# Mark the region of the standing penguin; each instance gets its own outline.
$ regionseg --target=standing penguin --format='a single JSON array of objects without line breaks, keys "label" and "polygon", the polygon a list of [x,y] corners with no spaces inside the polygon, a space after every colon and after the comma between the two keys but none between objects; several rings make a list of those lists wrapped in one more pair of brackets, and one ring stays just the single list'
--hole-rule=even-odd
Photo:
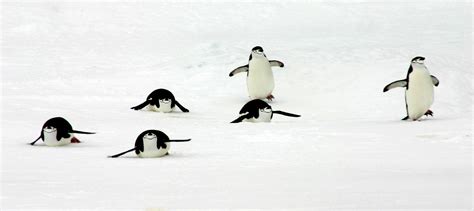
[{"label": "standing penguin", "polygon": [[406,104],[407,116],[401,120],[411,119],[412,120],[416,120],[425,115],[429,115],[433,116],[433,112],[429,109],[432,104],[434,100],[434,90],[433,86],[439,86],[439,80],[434,76],[430,74],[427,68],[424,63],[425,58],[419,56],[412,59],[410,67],[409,67],[406,79],[395,81],[391,83],[384,87],[383,92],[385,92],[393,88],[400,87],[405,87],[405,102]]},{"label": "standing penguin", "polygon": [[144,158],[161,157],[168,154],[170,146],[170,142],[186,142],[192,139],[176,140],[170,140],[168,136],[164,133],[160,131],[156,130],[146,130],[140,134],[137,138],[135,143],[135,147],[131,149],[126,151],[109,157],[111,158],[115,158],[127,153],[134,151],[140,158]]},{"label": "standing penguin", "polygon": [[242,120],[246,120],[250,122],[270,122],[273,117],[273,114],[280,114],[285,116],[296,117],[300,117],[300,115],[294,114],[289,113],[281,111],[274,111],[270,105],[262,100],[258,99],[256,99],[248,102],[243,106],[239,113],[241,116],[230,123],[238,123],[244,121]]},{"label": "standing penguin", "polygon": [[251,51],[249,58],[248,64],[237,68],[230,72],[229,76],[231,77],[238,73],[247,72],[247,86],[249,97],[252,99],[266,99],[271,100],[275,98],[272,94],[274,87],[274,80],[273,73],[271,67],[277,66],[280,67],[284,67],[284,64],[282,62],[275,60],[268,60],[264,52],[262,47],[256,45]]},{"label": "standing penguin", "polygon": [[48,146],[59,146],[66,145],[72,143],[81,143],[78,139],[72,135],[73,133],[80,134],[96,134],[92,132],[86,132],[74,130],[71,125],[68,121],[61,117],[54,117],[45,122],[42,129],[40,136],[34,141],[29,145],[33,145],[40,139],[42,139],[44,143]]},{"label": "standing penguin", "polygon": [[152,111],[168,113],[173,111],[175,107],[175,105],[179,107],[182,112],[189,112],[189,110],[187,109],[178,102],[170,91],[165,89],[157,89],[148,95],[147,100],[141,104],[133,107],[130,109],[139,110],[146,107],[150,110]]}]

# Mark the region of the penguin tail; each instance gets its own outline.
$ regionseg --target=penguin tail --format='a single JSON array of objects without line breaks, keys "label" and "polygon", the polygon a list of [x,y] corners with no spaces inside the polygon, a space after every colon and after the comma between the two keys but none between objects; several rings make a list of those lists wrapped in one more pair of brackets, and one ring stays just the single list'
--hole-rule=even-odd
[{"label": "penguin tail", "polygon": [[110,158],[115,158],[130,152],[134,151],[136,148],[133,148],[131,149],[121,153],[115,154],[117,155],[107,156]]},{"label": "penguin tail", "polygon": [[289,113],[282,111],[273,111],[274,114],[278,114],[286,116],[295,117],[301,117],[301,115],[300,115]]},{"label": "penguin tail", "polygon": [[95,132],[87,132],[81,131],[74,130],[70,131],[70,133],[83,134],[95,134]]}]

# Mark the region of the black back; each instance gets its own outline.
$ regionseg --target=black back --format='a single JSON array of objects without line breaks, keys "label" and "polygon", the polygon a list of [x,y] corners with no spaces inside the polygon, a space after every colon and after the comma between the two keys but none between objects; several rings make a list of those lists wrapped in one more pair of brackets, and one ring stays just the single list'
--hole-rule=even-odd
[{"label": "black back", "polygon": [[71,124],[65,119],[61,117],[54,117],[45,122],[41,130],[41,139],[44,140],[44,134],[43,129],[51,126],[57,129],[57,137],[56,137],[58,141],[62,138],[69,138],[70,136],[70,134],[69,133],[73,131]]},{"label": "black back", "polygon": [[156,135],[157,139],[157,148],[160,149],[161,147],[166,148],[167,146],[165,142],[169,142],[169,137],[164,133],[158,130],[147,130],[143,132],[137,137],[135,144],[135,153],[138,154],[144,151],[144,147],[143,138],[146,134],[151,133]]},{"label": "black back", "polygon": [[251,119],[251,117],[258,118],[259,116],[259,110],[262,109],[268,108],[271,109],[271,107],[269,104],[262,100],[258,99],[254,99],[246,103],[242,108],[239,113],[239,114],[248,113],[248,115]]},{"label": "black back", "polygon": [[[147,98],[147,102],[151,105],[156,105],[159,109],[160,103],[159,105],[159,100],[167,99],[171,99],[171,107],[174,108],[176,103],[175,97],[174,96],[169,90],[165,89],[158,89],[149,94]],[[151,97],[151,101],[150,99]]]}]

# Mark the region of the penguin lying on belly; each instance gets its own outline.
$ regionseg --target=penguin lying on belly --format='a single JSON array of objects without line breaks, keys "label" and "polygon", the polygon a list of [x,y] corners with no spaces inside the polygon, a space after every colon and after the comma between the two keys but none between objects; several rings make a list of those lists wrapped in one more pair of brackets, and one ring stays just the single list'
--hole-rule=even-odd
[{"label": "penguin lying on belly", "polygon": [[135,143],[135,147],[131,149],[121,153],[114,155],[108,157],[115,158],[127,153],[134,151],[138,157],[142,158],[146,158],[161,157],[168,154],[170,147],[170,142],[187,142],[192,139],[174,140],[170,140],[168,136],[164,133],[160,131],[156,130],[148,130],[141,133],[137,138]]},{"label": "penguin lying on belly", "polygon": [[141,104],[133,107],[130,109],[138,110],[142,109],[146,107],[151,111],[161,112],[166,113],[174,111],[175,105],[179,107],[182,112],[189,112],[189,110],[187,109],[178,102],[170,91],[165,89],[157,89],[148,95],[147,100]]},{"label": "penguin lying on belly", "polygon": [[66,145],[72,143],[80,143],[80,141],[75,137],[71,134],[96,134],[93,132],[86,132],[75,130],[74,131],[71,125],[68,121],[61,117],[54,117],[45,122],[42,129],[40,136],[34,141],[29,145],[33,145],[40,139],[42,139],[44,143],[48,146],[59,146]]},{"label": "penguin lying on belly", "polygon": [[286,116],[295,117],[300,117],[300,115],[285,112],[281,111],[274,111],[271,106],[262,100],[258,99],[257,99],[250,101],[243,106],[239,113],[241,116],[230,123],[238,123],[244,121],[244,120],[250,122],[270,122],[273,117],[273,114],[278,114]]},{"label": "penguin lying on belly", "polygon": [[266,99],[271,100],[275,98],[272,94],[274,87],[274,80],[273,73],[271,68],[276,66],[280,67],[284,67],[284,64],[282,62],[275,60],[268,60],[264,52],[262,47],[256,45],[251,51],[249,58],[248,64],[237,68],[230,72],[229,76],[231,77],[238,73],[247,72],[247,86],[249,97],[252,99]]},{"label": "penguin lying on belly", "polygon": [[416,120],[420,118],[424,115],[428,115],[433,116],[433,112],[429,109],[432,104],[434,100],[434,90],[433,86],[439,86],[439,80],[434,76],[430,75],[428,70],[424,63],[425,57],[416,57],[412,59],[407,75],[406,79],[395,81],[391,83],[384,87],[383,92],[385,92],[391,89],[398,87],[405,87],[405,100],[407,115],[403,120],[411,119],[412,120]]}]

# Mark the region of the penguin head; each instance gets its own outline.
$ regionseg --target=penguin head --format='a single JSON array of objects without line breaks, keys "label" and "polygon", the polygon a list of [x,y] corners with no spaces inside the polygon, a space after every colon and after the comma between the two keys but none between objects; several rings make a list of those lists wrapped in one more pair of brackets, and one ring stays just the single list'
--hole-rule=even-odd
[{"label": "penguin head", "polygon": [[159,99],[159,103],[162,104],[170,104],[171,102],[171,98],[161,98],[163,99]]},{"label": "penguin head", "polygon": [[158,138],[156,134],[151,131],[148,132],[144,134],[142,139],[145,141],[145,140],[152,141],[157,141]]},{"label": "penguin head", "polygon": [[414,57],[411,61],[412,64],[424,64],[424,62],[425,58],[420,56],[416,56],[418,57]]},{"label": "penguin head", "polygon": [[155,141],[160,143],[169,142],[169,137],[164,133],[160,131],[156,130],[146,130],[140,134],[137,140],[137,142],[140,138],[144,141]]},{"label": "penguin head", "polygon": [[47,125],[43,128],[43,132],[48,133],[52,133],[57,132],[57,128],[53,126],[49,125]]},{"label": "penguin head", "polygon": [[256,46],[254,47],[253,47],[251,52],[253,56],[265,56],[263,48],[260,46]]}]

